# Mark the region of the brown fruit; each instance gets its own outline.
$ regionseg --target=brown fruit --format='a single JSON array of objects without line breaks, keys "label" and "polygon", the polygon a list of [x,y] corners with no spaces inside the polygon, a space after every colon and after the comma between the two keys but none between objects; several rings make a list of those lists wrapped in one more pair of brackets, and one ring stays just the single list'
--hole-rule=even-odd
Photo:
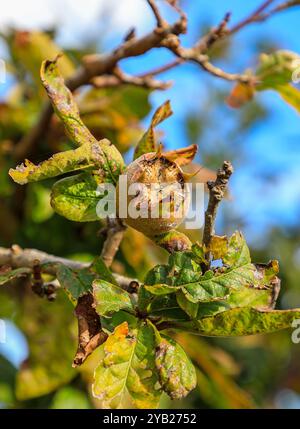
[{"label": "brown fruit", "polygon": [[[189,195],[185,187],[184,173],[175,161],[167,159],[167,157],[159,153],[152,152],[143,155],[130,164],[124,172],[124,176],[127,176],[126,187],[119,182],[117,189],[117,201],[118,215],[123,219],[126,224],[141,232],[147,236],[152,237],[165,233],[177,227],[184,219],[189,203]],[[133,207],[135,207],[135,213],[130,212]],[[127,206],[125,201],[123,197],[127,197]],[[136,188],[132,189],[134,183]],[[126,213],[123,210],[127,207]]]}]

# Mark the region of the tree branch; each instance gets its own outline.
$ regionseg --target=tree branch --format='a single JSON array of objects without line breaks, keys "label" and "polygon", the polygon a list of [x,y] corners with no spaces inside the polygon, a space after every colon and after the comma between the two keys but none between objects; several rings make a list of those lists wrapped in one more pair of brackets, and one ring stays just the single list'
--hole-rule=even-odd
[{"label": "tree branch", "polygon": [[158,29],[159,28],[163,28],[168,25],[166,21],[163,19],[155,2],[155,0],[147,0],[147,2],[152,10],[154,15],[156,19]]},{"label": "tree branch", "polygon": [[[90,264],[72,260],[52,255],[36,249],[23,249],[17,245],[14,245],[10,248],[6,248],[0,247],[0,266],[6,265],[15,268],[19,268],[24,267],[33,268],[34,264],[39,260],[40,265],[44,265],[41,270],[45,273],[55,276],[56,272],[55,263],[63,264],[69,267],[69,268],[77,270],[89,267]],[[114,276],[120,286],[125,289],[128,289],[133,281],[136,282],[138,280],[129,278],[113,273]]]},{"label": "tree branch", "polygon": [[[233,167],[229,161],[224,161],[222,168],[218,170],[216,180],[213,182],[209,181],[207,184],[209,192],[209,200],[207,209],[205,213],[205,220],[202,243],[205,249],[209,249],[212,237],[215,234],[214,227],[218,207],[221,201],[224,197],[226,192],[229,179],[233,172]],[[210,267],[210,253],[208,250],[207,255],[207,261],[208,263],[206,269]]]},{"label": "tree branch", "polygon": [[153,76],[164,73],[169,70],[178,66],[179,65],[183,64],[185,62],[184,60],[180,58],[177,58],[171,62],[164,65],[156,68],[148,72],[138,75],[141,78],[149,76],[153,77]]},{"label": "tree branch", "polygon": [[231,13],[229,12],[227,13],[226,13],[223,19],[217,27],[213,28],[203,37],[197,42],[196,46],[199,52],[205,53],[209,48],[211,48],[214,43],[227,35],[229,31],[227,27],[227,25],[231,17]]},{"label": "tree branch", "polygon": [[278,5],[267,12],[263,14],[259,17],[256,22],[262,22],[264,21],[275,14],[283,11],[296,6],[300,6],[300,0],[290,0]]},{"label": "tree branch", "polygon": [[[73,362],[73,368],[81,365],[92,352],[107,339],[107,334],[102,330],[100,318],[95,309],[93,304],[94,300],[92,293],[88,293],[78,298],[74,313],[78,322],[78,347]],[[77,270],[89,267],[90,263],[83,263],[59,257],[34,249],[23,249],[16,245],[9,249],[0,247],[0,266],[8,266],[15,268],[27,267],[32,269],[34,274],[38,266],[40,278],[41,272],[50,274],[56,276],[56,271],[55,264],[60,263]],[[117,274],[113,274],[119,285],[132,294],[133,286],[138,287],[139,283],[137,280],[128,278]],[[51,300],[55,295],[55,290],[61,286],[56,279],[47,286],[47,298]],[[111,258],[115,250],[115,237],[109,240],[112,251],[108,245]],[[39,289],[33,291],[42,296]]]},{"label": "tree branch", "polygon": [[283,11],[292,7],[300,5],[300,0],[292,0],[286,1],[272,8],[268,11],[265,10],[275,1],[273,0],[267,0],[258,8],[247,17],[233,27],[231,29],[228,34],[231,35],[239,31],[250,24],[255,23],[262,22],[279,12]]},{"label": "tree branch", "polygon": [[99,88],[118,87],[127,84],[155,90],[165,90],[171,86],[171,82],[164,82],[157,80],[153,79],[152,74],[146,74],[143,76],[134,76],[128,75],[119,69],[115,70],[113,74],[109,75],[98,76],[92,79],[91,83],[94,87]]},{"label": "tree branch", "polygon": [[230,34],[233,34],[237,32],[248,25],[254,22],[257,22],[262,12],[275,1],[273,0],[267,0],[261,4],[258,8],[247,17],[237,24],[230,30]]},{"label": "tree branch", "polygon": [[[299,0],[288,1],[276,7],[269,12],[263,13],[274,0],[266,1],[248,17],[228,31],[227,24],[230,15],[227,14],[219,26],[212,30],[191,48],[182,48],[178,36],[185,33],[187,29],[187,17],[175,0],[165,0],[179,13],[179,19],[171,25],[163,19],[156,4],[155,0],[146,0],[154,13],[157,24],[156,28],[151,32],[140,38],[135,37],[135,33],[132,29],[121,45],[109,53],[91,55],[84,57],[82,64],[66,83],[70,90],[74,91],[83,85],[92,84],[101,87],[106,86],[117,86],[128,83],[153,89],[164,89],[170,84],[151,80],[152,75],[165,71],[164,68],[155,72],[150,72],[140,76],[129,76],[124,74],[120,77],[113,73],[122,59],[140,56],[154,48],[166,47],[178,57],[178,62],[173,63],[170,68],[183,62],[190,61],[196,63],[205,71],[216,77],[231,81],[249,82],[249,75],[228,73],[213,65],[204,53],[216,40],[235,33],[250,23],[264,20],[275,13],[299,4]],[[36,124],[20,141],[15,148],[14,154],[17,160],[30,156],[33,149],[44,136],[49,126],[53,110],[50,102],[46,103]]]},{"label": "tree branch", "polygon": [[107,267],[110,267],[122,241],[126,227],[119,218],[113,219],[107,218],[107,226],[101,232],[105,234],[106,238],[102,249],[101,256],[103,260]]},{"label": "tree branch", "polygon": [[[104,75],[111,74],[121,59],[142,55],[153,48],[160,47],[162,41],[171,34],[178,35],[186,31],[186,18],[181,16],[179,20],[173,24],[164,26],[164,28],[157,27],[151,32],[141,38],[131,37],[127,38],[120,46],[110,53],[99,55],[90,55],[85,57],[82,64],[74,74],[66,82],[69,89],[73,91],[82,86],[90,83],[93,78]],[[30,156],[33,149],[46,133],[52,116],[53,110],[50,102],[47,102],[44,107],[40,116],[35,126],[20,141],[16,147],[14,153],[17,160],[22,159],[27,156]]]}]

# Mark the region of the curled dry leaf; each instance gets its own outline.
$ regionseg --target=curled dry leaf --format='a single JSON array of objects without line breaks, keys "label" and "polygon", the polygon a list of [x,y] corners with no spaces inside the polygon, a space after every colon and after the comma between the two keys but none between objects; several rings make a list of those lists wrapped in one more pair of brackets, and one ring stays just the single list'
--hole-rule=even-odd
[{"label": "curled dry leaf", "polygon": [[166,101],[164,104],[157,109],[152,118],[150,127],[143,136],[137,145],[134,154],[134,160],[145,154],[150,152],[154,152],[157,148],[157,144],[155,136],[154,128],[159,124],[172,115],[172,111],[170,101]]},{"label": "curled dry leaf", "polygon": [[238,82],[240,83],[235,84],[230,94],[227,98],[226,101],[229,106],[233,108],[239,108],[241,107],[252,99],[254,95],[255,91],[254,85],[250,83],[244,83]]}]

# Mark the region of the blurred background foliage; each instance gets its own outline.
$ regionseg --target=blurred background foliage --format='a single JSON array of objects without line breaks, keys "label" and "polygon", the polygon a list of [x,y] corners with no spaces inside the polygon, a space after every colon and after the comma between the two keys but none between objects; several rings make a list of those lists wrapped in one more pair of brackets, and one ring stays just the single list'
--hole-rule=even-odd
[{"label": "blurred background foliage", "polygon": [[[211,169],[217,169],[225,158],[231,160],[236,168],[230,197],[223,205],[218,221],[218,234],[229,233],[238,228],[245,230],[250,241],[253,258],[256,262],[279,258],[282,289],[279,300],[279,308],[300,307],[299,281],[300,269],[299,222],[289,222],[288,217],[263,217],[261,225],[257,207],[265,197],[281,199],[282,195],[274,190],[286,172],[279,161],[280,155],[271,163],[266,151],[271,150],[269,142],[249,152],[248,146],[261,125],[266,123],[271,137],[277,133],[272,105],[259,96],[239,110],[233,111],[224,102],[231,89],[189,65],[167,75],[176,80],[182,71],[183,80],[168,93],[152,94],[147,90],[128,86],[114,89],[99,89],[83,88],[75,94],[83,120],[97,138],[107,137],[117,146],[127,159],[131,159],[132,149],[140,136],[149,115],[158,105],[158,101],[174,97],[175,117],[164,130],[166,135],[161,137],[169,149],[197,142],[200,148],[197,162]],[[57,255],[87,261],[100,252],[102,243],[101,226],[98,222],[83,224],[70,222],[54,213],[49,202],[51,180],[23,187],[14,184],[7,175],[8,169],[16,164],[14,149],[36,121],[46,95],[39,81],[39,70],[42,60],[53,57],[63,49],[55,43],[56,32],[52,29],[47,32],[10,29],[3,33],[10,84],[0,102],[0,246],[9,246],[16,242],[22,247],[32,247]],[[26,279],[20,279],[0,288],[0,318],[7,322],[7,344],[0,344],[0,407],[17,408],[93,408],[100,406],[90,393],[92,374],[97,358],[97,350],[78,371],[70,367],[76,348],[76,325],[72,305],[63,293],[59,293],[55,302],[47,302],[33,294]],[[164,408],[204,408],[300,407],[300,345],[292,344],[290,331],[270,335],[230,339],[203,338],[179,333],[176,337],[194,361],[197,369],[198,388],[183,401],[170,401],[165,395],[160,406]],[[158,249],[143,235],[129,228],[112,267],[113,271],[142,279],[149,268],[166,258],[165,252]],[[53,153],[72,147],[72,143],[66,138],[59,120],[54,117],[46,137],[26,155],[34,162],[44,159]],[[99,40],[89,37],[77,47],[67,47],[59,65],[65,77],[69,76],[79,64],[83,54],[101,50]],[[236,57],[236,44],[228,40],[217,45],[212,56],[226,68],[240,67],[241,59]],[[252,32],[247,45],[252,60],[260,51],[271,52],[281,46],[277,38],[267,35],[264,39]],[[207,12],[200,19],[196,13],[191,19],[194,33],[202,34],[211,24],[211,15]],[[300,149],[288,141],[279,150],[290,150],[299,159]],[[190,97],[184,108],[175,110],[183,97]],[[295,218],[299,212],[299,200],[293,206]],[[136,70],[136,60],[127,66],[129,70]],[[288,114],[293,124],[295,113],[291,110]],[[193,231],[192,235],[198,238],[201,231]],[[184,84],[188,79],[190,83],[186,93]],[[146,59],[144,64],[150,64],[152,60]],[[196,88],[191,95],[190,87]],[[282,193],[286,189],[278,186]]]}]

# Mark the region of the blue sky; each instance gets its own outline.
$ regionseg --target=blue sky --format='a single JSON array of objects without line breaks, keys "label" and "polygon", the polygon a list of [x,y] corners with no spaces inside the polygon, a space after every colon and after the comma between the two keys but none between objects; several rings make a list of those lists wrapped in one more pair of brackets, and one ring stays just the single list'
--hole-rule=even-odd
[{"label": "blue sky", "polygon": [[[236,171],[231,183],[232,201],[228,203],[226,208],[234,216],[241,217],[245,223],[245,232],[248,239],[254,246],[258,246],[269,227],[280,226],[298,225],[300,210],[300,172],[299,115],[282,101],[275,93],[266,92],[259,95],[262,102],[272,112],[268,120],[253,127],[243,143],[243,162],[236,166]],[[86,0],[82,1],[56,0],[43,1],[43,9],[40,0],[12,0],[1,7],[0,25],[4,28],[12,24],[31,29],[47,28],[55,22],[59,22],[60,28],[58,39],[63,45],[70,46],[97,36],[102,39],[102,48],[108,50],[119,43],[121,37],[131,25],[136,25],[139,34],[150,30],[154,23],[152,16],[143,0],[124,0],[120,11],[120,2],[113,0],[109,2],[113,7],[110,18],[103,23],[99,18],[104,12],[104,1]],[[184,117],[190,109],[196,110],[207,97],[207,92],[216,85],[229,92],[231,87],[230,83],[217,81],[193,65],[184,65],[165,74],[164,78],[174,80],[175,84],[169,91],[152,94],[153,109],[167,99],[171,99],[174,115],[161,126],[169,147],[186,146],[188,142],[184,130]],[[248,42],[257,37],[263,41],[269,38],[275,39],[280,48],[300,52],[299,37],[300,8],[281,14],[262,24],[251,26],[235,36],[234,43],[235,48],[230,71],[241,71],[255,64],[256,58]],[[237,22],[255,8],[262,1],[216,0],[209,2],[202,0],[186,0],[184,4],[190,17],[189,34],[184,37],[184,44],[188,45],[194,42],[199,34],[199,22],[218,23],[227,11],[233,11],[232,23]],[[171,59],[171,55],[161,50],[157,50],[150,55],[125,62],[124,67],[129,72],[137,72],[151,69],[154,65],[163,64]],[[21,347],[13,326],[9,324],[12,341],[3,346],[1,351],[13,357],[14,364],[18,364],[26,354],[26,345]],[[224,105],[220,112],[223,116],[217,120],[237,121],[237,113]],[[215,138],[218,131],[218,123],[208,131],[208,138]],[[276,171],[280,172],[275,180],[265,181],[263,177]],[[7,91],[7,86],[0,86],[0,97]],[[0,56],[5,56],[5,51],[0,46]],[[60,10],[66,10],[69,12],[62,15]],[[198,153],[201,162],[201,146]],[[8,79],[8,87],[12,82]]]},{"label": "blue sky", "polygon": [[[266,232],[275,226],[290,226],[298,224],[300,208],[300,176],[299,167],[300,157],[299,136],[300,126],[298,113],[283,102],[275,92],[267,91],[257,95],[262,103],[271,113],[268,119],[253,127],[241,143],[243,147],[243,162],[235,166],[235,173],[231,181],[233,200],[228,208],[234,215],[243,219],[245,233],[252,246],[259,246]],[[230,92],[231,83],[218,81],[214,77],[206,76],[197,66],[186,65],[165,74],[164,78],[176,81],[173,88],[163,93],[155,93],[152,98],[156,106],[167,98],[171,99],[175,115],[161,126],[171,145],[182,146],[188,143],[184,132],[183,119],[187,111],[199,105],[209,89],[216,86]],[[256,38],[263,42],[269,39],[274,40],[279,49],[288,49],[300,53],[298,30],[300,15],[300,7],[291,11],[287,11],[272,18],[264,23],[250,26],[236,35],[233,41],[234,47],[229,71],[238,72],[254,66],[257,60],[257,55],[251,48],[251,41]],[[199,22],[218,23],[227,11],[232,11],[232,23],[237,22],[259,5],[260,1],[243,2],[238,0],[227,1],[215,0],[207,6],[207,2],[201,1],[185,2],[190,19],[189,34],[183,39],[186,45],[192,44],[199,34]],[[138,58],[127,63],[128,71],[133,71],[140,66],[144,71],[153,61],[153,53],[141,63]],[[237,112],[223,105],[221,119],[233,123],[238,120]],[[154,55],[156,61],[164,64],[164,57],[170,56],[158,51]],[[216,127],[208,131],[213,140],[218,132],[217,122]],[[277,173],[276,180],[264,180],[266,175],[273,175]],[[198,154],[201,162],[201,146]]]},{"label": "blue sky", "polygon": [[[257,95],[263,104],[271,113],[267,120],[260,123],[253,127],[241,143],[243,160],[234,167],[236,171],[231,182],[233,199],[229,208],[234,217],[243,219],[246,234],[253,245],[257,245],[263,232],[274,226],[297,225],[300,208],[300,175],[299,171],[300,151],[298,140],[300,130],[298,113],[288,106],[274,92],[268,91]],[[101,41],[101,49],[109,50],[116,46],[127,29],[134,25],[139,35],[148,31],[154,26],[154,19],[144,0],[112,0],[108,3],[101,0],[78,0],[74,2],[67,0],[44,0],[42,9],[39,0],[28,0],[25,8],[23,0],[11,0],[4,8],[0,18],[0,24],[3,28],[13,25],[24,28],[35,29],[47,28],[55,23],[59,23],[58,40],[62,45],[69,46],[81,44],[96,37]],[[197,111],[209,96],[209,91],[217,87],[228,93],[232,85],[207,75],[195,65],[188,64],[164,74],[164,78],[176,82],[170,90],[154,93],[151,97],[154,109],[166,99],[171,99],[174,115],[160,127],[164,132],[167,146],[173,147],[185,146],[188,142],[184,129],[184,118],[190,110]],[[280,49],[287,49],[300,52],[298,29],[300,14],[300,7],[279,14],[263,23],[250,26],[235,35],[231,60],[226,66],[229,71],[239,72],[255,65],[257,58],[250,42],[255,38],[263,42],[269,39],[274,40]],[[218,24],[228,10],[232,12],[231,25],[239,21],[257,7],[262,1],[253,0],[247,2],[240,0],[216,0],[209,2],[202,0],[184,0],[183,5],[190,18],[188,34],[183,38],[183,44],[190,46],[199,36],[201,23]],[[122,63],[126,71],[135,73],[148,70],[157,65],[167,63],[173,56],[160,48],[141,58],[134,58]],[[235,124],[238,120],[238,113],[223,104],[216,120]],[[218,137],[218,123],[207,131],[207,144]],[[174,19],[176,15],[159,0],[162,10],[167,18]],[[229,148],[231,143],[229,136],[221,136]],[[276,180],[266,180],[266,175],[272,175],[277,172]],[[0,85],[0,96],[7,89]],[[197,160],[201,161],[201,146]],[[61,14],[61,10],[68,10],[68,14]],[[278,0],[275,4],[282,3]]]}]

